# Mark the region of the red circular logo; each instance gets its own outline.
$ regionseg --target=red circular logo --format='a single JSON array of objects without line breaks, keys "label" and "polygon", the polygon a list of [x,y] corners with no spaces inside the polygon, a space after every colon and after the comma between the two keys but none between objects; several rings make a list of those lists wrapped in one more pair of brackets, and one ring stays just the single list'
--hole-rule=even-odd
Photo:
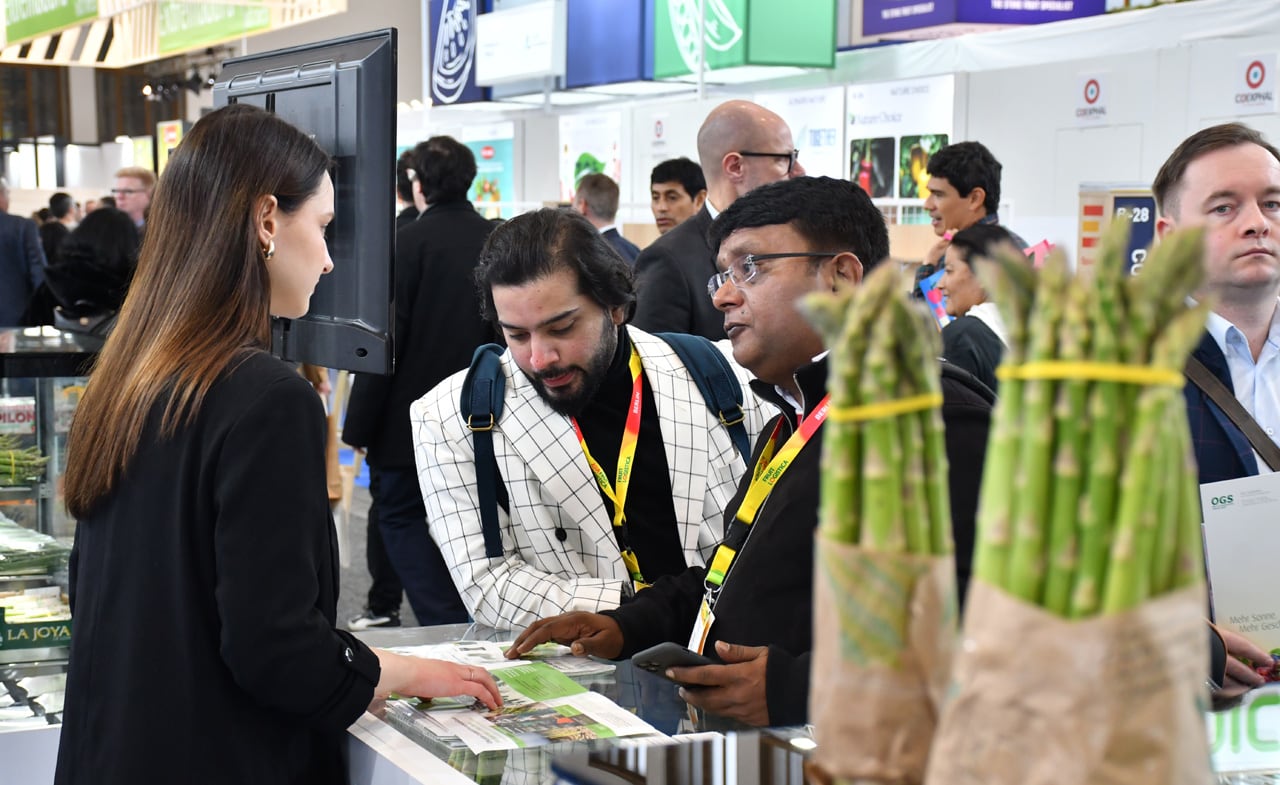
[{"label": "red circular logo", "polygon": [[488,145],[486,145],[481,148],[481,158],[484,160],[489,160],[495,157],[495,151],[493,147]]},{"label": "red circular logo", "polygon": [[664,132],[664,126],[662,120],[656,120],[654,124],[654,137],[658,139],[662,139]]},{"label": "red circular logo", "polygon": [[1257,89],[1265,82],[1266,71],[1264,64],[1260,60],[1255,60],[1247,67],[1245,76],[1247,85],[1251,89]]},{"label": "red circular logo", "polygon": [[1086,83],[1084,90],[1084,97],[1086,102],[1091,105],[1096,103],[1100,97],[1100,83],[1095,79],[1089,79]]}]

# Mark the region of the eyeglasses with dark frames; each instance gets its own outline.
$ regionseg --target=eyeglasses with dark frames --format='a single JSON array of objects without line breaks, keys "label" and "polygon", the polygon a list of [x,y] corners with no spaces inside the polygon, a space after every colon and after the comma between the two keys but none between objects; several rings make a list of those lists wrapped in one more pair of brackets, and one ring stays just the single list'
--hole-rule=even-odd
[{"label": "eyeglasses with dark frames", "polygon": [[739,288],[749,284],[757,277],[760,271],[759,263],[763,261],[782,259],[822,258],[836,256],[841,252],[803,252],[794,253],[747,254],[740,260],[730,264],[729,269],[711,276],[707,284],[708,295],[713,296],[727,281]]},{"label": "eyeglasses with dark frames", "polygon": [[739,155],[747,157],[759,157],[782,158],[788,159],[787,174],[791,174],[799,155],[800,150],[794,149],[789,152],[780,153],[752,151],[737,151]]}]

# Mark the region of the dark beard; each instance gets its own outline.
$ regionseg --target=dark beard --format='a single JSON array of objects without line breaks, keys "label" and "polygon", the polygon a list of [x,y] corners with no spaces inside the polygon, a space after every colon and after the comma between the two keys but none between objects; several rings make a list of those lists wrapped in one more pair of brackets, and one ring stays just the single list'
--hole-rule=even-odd
[{"label": "dark beard", "polygon": [[[579,366],[557,367],[547,369],[536,376],[526,374],[540,398],[554,411],[564,416],[575,417],[592,401],[602,385],[617,349],[618,341],[617,329],[606,311],[599,345],[596,352],[590,359],[587,368]],[[581,384],[576,392],[568,395],[551,395],[541,379],[559,376],[572,370],[580,371]]]}]

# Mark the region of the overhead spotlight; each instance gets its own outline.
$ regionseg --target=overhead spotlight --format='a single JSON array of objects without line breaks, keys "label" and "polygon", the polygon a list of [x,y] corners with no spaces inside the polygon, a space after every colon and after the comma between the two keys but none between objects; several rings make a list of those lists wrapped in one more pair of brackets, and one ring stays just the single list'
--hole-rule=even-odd
[{"label": "overhead spotlight", "polygon": [[152,84],[149,82],[142,84],[141,93],[143,96],[148,98],[152,97],[154,90]]},{"label": "overhead spotlight", "polygon": [[214,72],[210,71],[204,80],[204,84],[206,88],[211,89],[215,86],[216,80],[216,76]]}]

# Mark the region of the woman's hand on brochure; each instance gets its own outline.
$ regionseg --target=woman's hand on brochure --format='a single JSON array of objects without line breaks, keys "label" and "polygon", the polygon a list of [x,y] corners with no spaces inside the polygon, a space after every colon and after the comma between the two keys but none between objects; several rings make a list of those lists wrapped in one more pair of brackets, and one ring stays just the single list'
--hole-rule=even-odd
[{"label": "woman's hand on brochure", "polygon": [[497,684],[489,672],[482,667],[403,655],[380,649],[373,649],[381,665],[381,676],[375,691],[375,698],[386,698],[390,693],[425,698],[469,695],[478,699],[492,710],[503,705]]},{"label": "woman's hand on brochure", "polygon": [[685,685],[680,690],[680,695],[687,703],[712,714],[737,720],[756,727],[763,727],[769,724],[766,687],[768,648],[746,646],[717,641],[716,653],[725,664],[670,669],[671,678]]},{"label": "woman's hand on brochure", "polygon": [[1259,665],[1271,664],[1272,659],[1270,654],[1242,635],[1221,627],[1216,627],[1225,644],[1228,656],[1226,662],[1226,681],[1221,692],[1228,697],[1239,695],[1266,682],[1266,678],[1259,674],[1255,668]]},{"label": "woman's hand on brochure", "polygon": [[506,653],[507,659],[514,659],[527,653],[540,644],[551,641],[570,647],[572,654],[579,656],[595,656],[607,659],[616,659],[622,651],[623,639],[620,627],[612,617],[600,614],[584,612],[573,612],[536,621],[517,637]]}]

